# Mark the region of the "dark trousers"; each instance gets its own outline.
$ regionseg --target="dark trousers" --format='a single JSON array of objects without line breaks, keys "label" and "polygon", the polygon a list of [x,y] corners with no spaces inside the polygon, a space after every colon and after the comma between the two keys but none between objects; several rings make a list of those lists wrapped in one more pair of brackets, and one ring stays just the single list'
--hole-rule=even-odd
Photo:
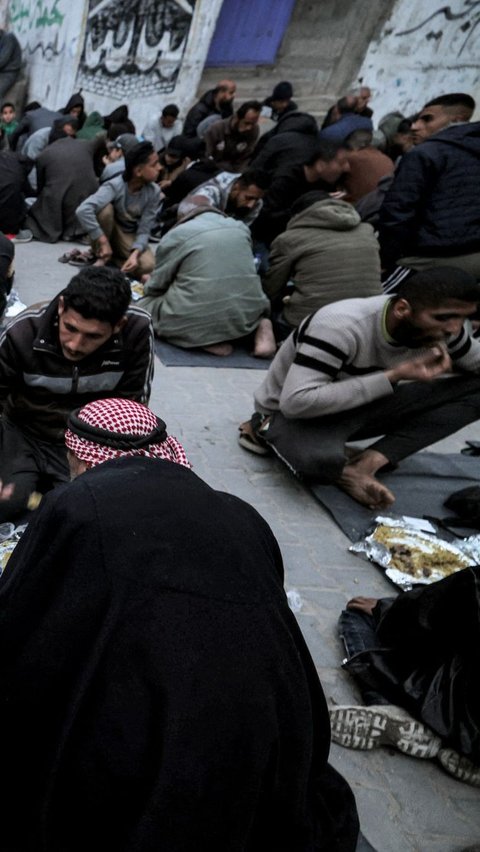
[{"label": "dark trousers", "polygon": [[15,485],[14,495],[7,501],[0,501],[0,523],[13,519],[25,512],[30,495],[36,491],[45,491],[70,479],[65,447],[63,444],[55,444],[30,438],[8,420],[1,420],[0,425],[0,477],[4,486],[10,483]]},{"label": "dark trousers", "polygon": [[455,432],[469,423],[480,418],[480,377],[469,374],[427,382],[412,382],[397,386],[392,395],[380,398],[364,406],[320,418],[306,419],[288,419],[278,412],[272,415],[268,429],[260,434],[294,472],[303,477],[325,483],[334,482],[340,477],[346,461],[345,442],[383,436],[369,447],[382,453],[392,465],[433,443]]}]

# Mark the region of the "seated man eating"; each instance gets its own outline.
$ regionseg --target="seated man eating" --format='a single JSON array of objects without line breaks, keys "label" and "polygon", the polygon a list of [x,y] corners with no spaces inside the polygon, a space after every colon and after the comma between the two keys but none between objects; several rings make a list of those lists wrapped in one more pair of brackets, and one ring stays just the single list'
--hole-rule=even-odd
[{"label": "seated man eating", "polygon": [[140,309],[129,306],[131,294],[128,280],[120,271],[101,268],[85,268],[75,275],[66,288],[49,303],[36,305],[20,313],[0,337],[0,397],[3,407],[0,425],[0,523],[38,504],[38,493],[70,479],[63,437],[68,414],[79,406],[96,399],[114,395],[148,403],[153,369],[153,334],[148,316]]},{"label": "seated man eating", "polygon": [[[271,447],[297,474],[326,483],[335,483],[360,503],[372,509],[385,508],[394,502],[394,496],[376,477],[376,473],[480,418],[480,344],[464,327],[465,320],[476,313],[480,299],[480,287],[473,276],[456,268],[442,267],[415,274],[400,286],[394,297],[383,296],[342,301],[323,307],[306,319],[279,350],[255,396],[255,415],[240,427],[240,445],[254,452],[265,455]],[[382,436],[365,450],[347,458],[345,442]]]}]

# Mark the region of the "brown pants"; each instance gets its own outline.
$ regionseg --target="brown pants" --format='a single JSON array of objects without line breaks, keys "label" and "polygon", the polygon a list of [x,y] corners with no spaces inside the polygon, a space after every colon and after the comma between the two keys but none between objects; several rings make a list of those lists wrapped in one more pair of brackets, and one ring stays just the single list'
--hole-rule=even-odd
[{"label": "brown pants", "polygon": [[[97,218],[100,226],[107,237],[111,245],[113,253],[112,260],[117,266],[122,266],[124,261],[128,258],[136,235],[123,231],[115,220],[113,205],[109,203],[98,213]],[[137,267],[135,273],[139,275],[149,274],[153,271],[155,264],[154,254],[148,248],[140,254]],[[95,253],[97,248],[97,242],[93,241],[92,246]]]}]

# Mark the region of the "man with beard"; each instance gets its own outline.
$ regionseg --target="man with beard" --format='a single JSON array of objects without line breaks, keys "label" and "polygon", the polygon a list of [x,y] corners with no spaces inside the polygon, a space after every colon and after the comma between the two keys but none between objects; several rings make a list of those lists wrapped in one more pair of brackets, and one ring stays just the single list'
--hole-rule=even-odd
[{"label": "man with beard", "polygon": [[250,169],[241,174],[233,174],[229,172],[221,172],[212,179],[200,185],[181,202],[178,211],[178,219],[181,219],[199,207],[211,206],[224,213],[249,225],[256,219],[262,209],[264,196],[270,184],[268,175],[262,170]]},{"label": "man with beard", "polygon": [[415,271],[446,265],[465,270],[480,279],[480,243],[479,238],[480,202],[477,189],[480,178],[480,121],[469,122],[476,105],[474,99],[466,93],[450,93],[428,101],[411,125],[414,147],[406,156],[402,157],[380,210],[378,227],[382,264],[385,274],[384,291],[389,292]]},{"label": "man with beard", "polygon": [[[281,347],[255,397],[255,415],[240,427],[240,445],[254,452],[265,455],[271,447],[297,474],[325,483],[335,483],[354,499],[372,509],[388,508],[395,496],[374,476],[378,471],[451,434],[480,417],[480,342],[470,336],[463,322],[476,313],[480,299],[480,287],[473,276],[461,270],[445,267],[421,272],[402,284],[393,298],[383,296],[342,301],[325,306],[306,319]],[[348,457],[345,451],[345,442],[372,438],[382,436],[366,449]],[[464,374],[451,376],[454,367]]]}]

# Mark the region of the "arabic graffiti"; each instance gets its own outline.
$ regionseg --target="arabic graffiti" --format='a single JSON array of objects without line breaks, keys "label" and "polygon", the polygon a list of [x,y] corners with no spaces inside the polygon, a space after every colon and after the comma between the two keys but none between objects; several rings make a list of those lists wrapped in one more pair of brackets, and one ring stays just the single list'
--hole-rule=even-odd
[{"label": "arabic graffiti", "polygon": [[99,94],[122,98],[172,92],[179,72],[190,28],[196,0],[89,0],[89,6],[84,44],[77,77],[77,85]]},{"label": "arabic graffiti", "polygon": [[[463,8],[458,12],[453,12],[451,6],[444,6],[440,7],[414,27],[395,33],[396,37],[403,37],[426,30],[425,37],[428,41],[433,40],[439,42],[448,34],[450,41],[457,40],[455,53],[459,58],[468,46],[476,29],[480,24],[480,0],[464,0]],[[458,25],[454,25],[455,32],[445,33],[445,25],[446,21],[448,30],[453,29],[448,26],[448,22],[458,22]],[[428,28],[429,23],[434,21],[438,28],[434,29],[433,24]],[[458,39],[460,33],[467,35]]]},{"label": "arabic graffiti", "polygon": [[58,9],[59,0],[54,0],[50,3],[44,2],[37,0],[33,3],[26,0],[11,0],[9,17],[11,28],[20,34],[30,31],[29,30],[62,25],[65,16]]}]

